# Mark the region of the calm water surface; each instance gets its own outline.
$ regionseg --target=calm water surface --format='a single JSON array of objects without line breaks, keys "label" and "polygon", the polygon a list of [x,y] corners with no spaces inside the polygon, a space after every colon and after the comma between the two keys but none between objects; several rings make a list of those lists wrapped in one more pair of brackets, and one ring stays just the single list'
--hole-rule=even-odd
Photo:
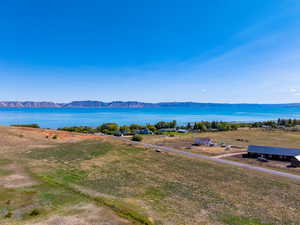
[{"label": "calm water surface", "polygon": [[67,126],[74,126],[85,125],[94,127],[106,122],[114,122],[122,125],[136,123],[141,124],[154,123],[161,121],[177,120],[178,124],[184,124],[188,122],[192,122],[204,120],[209,121],[215,120],[222,121],[255,121],[268,120],[282,118],[300,118],[300,108],[276,106],[250,106],[246,105],[240,106],[232,106],[220,106],[197,108],[163,108],[119,109],[115,108],[111,109],[86,109],[82,108],[78,109],[68,108],[62,108],[56,109],[52,108],[40,109],[6,109],[0,108],[0,125],[6,125],[17,124],[38,123],[41,127],[48,128],[57,128]]}]

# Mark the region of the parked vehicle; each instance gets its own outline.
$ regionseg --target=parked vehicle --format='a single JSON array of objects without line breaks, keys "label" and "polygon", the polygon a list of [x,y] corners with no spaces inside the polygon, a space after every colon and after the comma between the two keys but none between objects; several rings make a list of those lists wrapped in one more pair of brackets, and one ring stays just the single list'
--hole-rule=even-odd
[{"label": "parked vehicle", "polygon": [[262,157],[258,157],[257,160],[261,162],[268,162],[268,160],[266,158]]}]

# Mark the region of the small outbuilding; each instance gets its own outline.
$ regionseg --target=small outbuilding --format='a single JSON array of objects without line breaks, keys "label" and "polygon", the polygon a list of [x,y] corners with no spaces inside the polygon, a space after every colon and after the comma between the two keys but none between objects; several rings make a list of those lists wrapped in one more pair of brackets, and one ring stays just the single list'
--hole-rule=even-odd
[{"label": "small outbuilding", "polygon": [[300,166],[300,149],[292,148],[286,148],[267,146],[259,146],[252,145],[248,146],[248,151],[247,156],[250,157],[255,158],[262,157],[266,159],[278,160],[291,162],[291,166],[298,167]]},{"label": "small outbuilding", "polygon": [[211,146],[213,145],[213,140],[209,138],[195,138],[195,145],[198,145]]}]

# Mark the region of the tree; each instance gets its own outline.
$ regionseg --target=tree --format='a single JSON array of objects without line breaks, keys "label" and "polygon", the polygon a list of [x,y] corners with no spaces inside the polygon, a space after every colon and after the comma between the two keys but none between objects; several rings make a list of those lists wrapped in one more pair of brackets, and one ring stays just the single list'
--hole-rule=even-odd
[{"label": "tree", "polygon": [[162,121],[161,121],[157,123],[156,122],[155,127],[158,129],[167,128],[167,126],[166,122]]},{"label": "tree", "polygon": [[129,126],[125,125],[120,127],[120,132],[124,134],[129,134],[131,131]]},{"label": "tree", "polygon": [[199,122],[198,129],[199,129],[203,132],[206,132],[207,130],[207,128],[205,124],[201,122],[200,124]]},{"label": "tree", "polygon": [[190,130],[192,128],[191,123],[188,123],[186,127],[186,129]]},{"label": "tree", "polygon": [[169,123],[169,127],[167,128],[175,128],[177,123],[177,122],[178,121],[174,120]]},{"label": "tree", "polygon": [[147,126],[146,124],[146,128],[153,132],[155,132],[157,130],[155,126],[153,125],[148,124]]},{"label": "tree", "polygon": [[134,133],[135,131],[143,129],[144,127],[138,124],[131,124],[130,127],[131,132]]},{"label": "tree", "polygon": [[97,130],[99,130],[101,132],[108,134],[112,134],[117,131],[119,130],[119,128],[118,124],[114,123],[105,123],[103,124],[98,127],[97,126]]}]

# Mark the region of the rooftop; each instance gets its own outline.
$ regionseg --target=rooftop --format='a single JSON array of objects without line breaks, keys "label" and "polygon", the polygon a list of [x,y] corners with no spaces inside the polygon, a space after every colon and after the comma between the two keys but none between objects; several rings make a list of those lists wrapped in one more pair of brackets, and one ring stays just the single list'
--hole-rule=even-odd
[{"label": "rooftop", "polygon": [[292,148],[283,148],[279,147],[265,146],[259,146],[251,145],[249,146],[248,147],[248,152],[252,153],[267,154],[277,155],[294,156],[299,156],[300,154],[300,149]]}]

